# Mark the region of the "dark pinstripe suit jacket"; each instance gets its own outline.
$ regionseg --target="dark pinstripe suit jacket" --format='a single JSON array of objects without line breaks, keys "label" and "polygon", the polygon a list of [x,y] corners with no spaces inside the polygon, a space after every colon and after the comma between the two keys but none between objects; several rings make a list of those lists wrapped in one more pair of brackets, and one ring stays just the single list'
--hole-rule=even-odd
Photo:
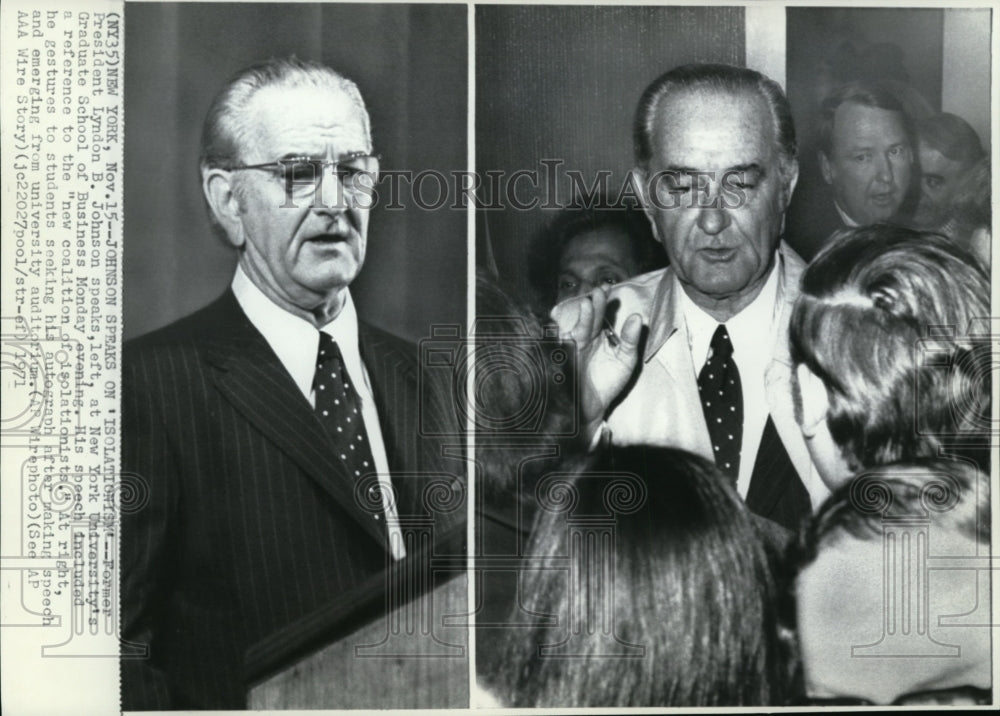
[{"label": "dark pinstripe suit jacket", "polygon": [[[123,470],[148,489],[141,509],[124,510],[121,540],[123,638],[149,647],[148,659],[122,659],[123,709],[245,708],[244,654],[247,647],[385,569],[388,559],[384,519],[377,508],[367,512],[355,494],[357,486],[335,457],[334,446],[284,367],[228,291],[216,302],[177,323],[126,344],[123,359]],[[451,419],[439,391],[423,391],[437,397],[418,407],[418,359],[415,346],[363,324],[360,329],[361,351],[371,380],[401,515],[420,514],[420,492],[436,474],[460,493],[461,462],[441,459],[438,442],[420,437],[417,420],[433,421],[430,432],[439,435]],[[460,519],[461,509],[445,519]]]}]

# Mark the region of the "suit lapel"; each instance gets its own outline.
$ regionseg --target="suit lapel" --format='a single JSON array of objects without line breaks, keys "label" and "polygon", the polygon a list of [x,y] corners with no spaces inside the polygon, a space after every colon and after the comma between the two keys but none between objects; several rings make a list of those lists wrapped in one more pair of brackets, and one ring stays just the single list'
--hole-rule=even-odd
[{"label": "suit lapel", "polygon": [[362,358],[372,383],[372,391],[379,419],[391,472],[415,471],[420,467],[412,444],[417,432],[415,412],[416,406],[411,404],[415,398],[417,390],[414,357],[402,355],[395,345],[366,324],[359,322],[359,339]]},{"label": "suit lapel", "polygon": [[219,319],[221,334],[209,345],[205,358],[218,369],[213,374],[214,383],[224,398],[269,440],[293,460],[357,521],[364,530],[383,546],[388,543],[383,524],[362,512],[354,495],[354,482],[331,448],[330,439],[313,413],[311,407],[266,341],[244,315],[231,291],[220,300],[222,312],[228,315]]},{"label": "suit lapel", "polygon": [[790,481],[789,468],[794,472],[783,446],[774,428],[773,422],[769,416],[765,425],[745,501],[749,508],[761,516],[770,516],[772,508],[787,490]]},{"label": "suit lapel", "polygon": [[765,426],[745,501],[750,510],[795,531],[800,523],[811,511],[809,496],[793,465],[769,415]]},{"label": "suit lapel", "polygon": [[658,358],[664,366],[676,392],[676,404],[690,407],[688,413],[679,419],[674,429],[688,437],[683,444],[696,453],[714,461],[714,456],[697,384],[698,368],[695,367],[687,337],[687,326],[678,292],[684,289],[671,276],[669,286],[664,286],[662,296],[657,299],[662,302],[664,312],[656,314],[663,316],[660,327],[653,329],[661,334]]},{"label": "suit lapel", "polygon": [[372,327],[359,322],[359,341],[362,358],[369,376],[394,490],[397,496],[397,508],[401,517],[419,514],[419,495],[424,477],[421,472],[423,461],[418,453],[416,404],[417,380],[414,356],[401,354],[396,341],[390,340]]}]

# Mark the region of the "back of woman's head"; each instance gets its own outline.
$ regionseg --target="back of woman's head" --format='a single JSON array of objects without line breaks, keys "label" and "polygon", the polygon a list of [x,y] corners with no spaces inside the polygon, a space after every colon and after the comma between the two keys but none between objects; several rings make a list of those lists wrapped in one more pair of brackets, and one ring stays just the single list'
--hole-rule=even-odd
[{"label": "back of woman's head", "polygon": [[677,449],[633,447],[611,449],[573,475],[552,474],[538,482],[539,517],[529,545],[528,557],[540,559],[541,568],[524,574],[519,612],[559,619],[555,626],[537,625],[526,630],[508,629],[495,653],[489,678],[501,702],[515,706],[654,706],[762,704],[781,702],[784,674],[776,636],[775,595],[766,555],[746,508],[728,481],[707,461]]},{"label": "back of woman's head", "polygon": [[887,521],[919,518],[931,523],[935,531],[953,533],[986,547],[990,545],[990,488],[988,472],[966,461],[944,457],[912,460],[884,465],[861,472],[832,493],[799,532],[797,542],[787,551],[792,571],[799,572],[814,561],[820,552],[848,539],[882,543]]},{"label": "back of woman's head", "polygon": [[791,318],[790,345],[794,364],[804,364],[825,383],[829,400],[827,419],[830,433],[852,469],[936,454],[943,438],[977,433],[989,418],[989,390],[983,368],[988,362],[989,342],[968,334],[975,320],[989,316],[989,278],[969,253],[940,236],[885,224],[879,224],[852,231],[834,240],[812,262],[802,277],[801,293]]},{"label": "back of woman's head", "polygon": [[[476,457],[483,491],[487,500],[509,501],[515,492],[533,483],[534,475],[551,462],[538,454],[538,444],[559,445],[563,452],[571,449],[577,421],[574,387],[576,383],[570,348],[560,343],[552,330],[542,326],[527,307],[513,298],[498,282],[482,272],[477,272],[476,293],[476,321],[468,338],[472,345],[471,362],[475,370],[473,392],[474,402],[466,397],[464,381],[470,370],[461,343],[451,385],[460,411],[473,418],[477,439]],[[526,479],[525,486],[518,483],[519,475]]]},{"label": "back of woman's head", "polygon": [[[977,579],[975,569],[953,569],[954,564],[972,565],[990,550],[990,473],[964,460],[937,458],[899,462],[867,470],[837,488],[803,529],[787,560],[794,577],[795,627],[800,649],[805,693],[812,699],[878,704],[915,705],[961,703],[958,699],[988,697],[992,681],[990,629],[955,628],[950,615],[962,614],[965,624],[981,624],[977,609],[989,613],[990,582]],[[920,605],[917,609],[892,608],[891,604]]]}]

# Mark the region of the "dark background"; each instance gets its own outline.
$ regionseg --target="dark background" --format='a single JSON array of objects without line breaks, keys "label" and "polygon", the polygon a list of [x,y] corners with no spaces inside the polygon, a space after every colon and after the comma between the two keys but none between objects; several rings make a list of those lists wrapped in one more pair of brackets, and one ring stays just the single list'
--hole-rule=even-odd
[{"label": "dark background", "polygon": [[[580,169],[588,187],[601,169],[612,171],[608,184],[617,194],[632,164],[631,118],[641,93],[651,81],[670,68],[690,61],[744,64],[744,13],[741,7],[672,7],[476,6],[476,161],[478,170],[540,170],[540,159],[562,159],[562,169]],[[526,265],[530,240],[555,214],[555,210],[538,208],[526,211],[508,209],[479,211],[477,263],[483,264],[487,234],[500,275],[515,293],[526,297],[528,290]],[[518,183],[518,201],[544,200],[544,186],[534,193],[524,179]],[[571,199],[568,180],[557,184],[558,201],[564,204]]]},{"label": "dark background", "polygon": [[[125,113],[125,186],[124,329],[126,339],[147,332],[205,305],[223,291],[232,278],[237,254],[211,231],[197,169],[201,121],[214,95],[234,72],[261,59],[292,54],[326,63],[358,83],[371,115],[375,151],[382,155],[382,168],[449,172],[467,167],[467,8],[463,5],[412,5],[129,3],[126,12]],[[413,341],[429,335],[431,322],[464,323],[466,311],[466,213],[446,208],[430,211],[413,205],[409,191],[402,192],[403,210],[373,209],[365,268],[351,288],[362,318]]]}]

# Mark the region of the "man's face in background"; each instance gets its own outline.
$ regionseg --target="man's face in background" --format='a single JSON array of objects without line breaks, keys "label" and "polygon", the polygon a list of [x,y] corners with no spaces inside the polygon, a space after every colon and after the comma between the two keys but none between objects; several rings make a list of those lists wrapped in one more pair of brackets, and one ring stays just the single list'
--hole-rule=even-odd
[{"label": "man's face in background", "polygon": [[919,157],[921,178],[920,197],[913,220],[922,227],[928,229],[938,228],[948,220],[953,196],[961,178],[970,167],[962,162],[950,159],[923,141],[919,142]]},{"label": "man's face in background", "polygon": [[857,224],[863,226],[889,219],[897,213],[905,197],[911,181],[912,152],[901,113],[851,102],[846,102],[836,109],[829,155],[820,152],[820,165],[825,181],[832,187],[837,204]]},{"label": "man's face in background", "polygon": [[624,229],[612,226],[605,226],[575,234],[568,242],[559,257],[557,283],[557,302],[584,295],[596,288],[609,288],[639,273],[639,260],[633,255],[631,238]]}]

